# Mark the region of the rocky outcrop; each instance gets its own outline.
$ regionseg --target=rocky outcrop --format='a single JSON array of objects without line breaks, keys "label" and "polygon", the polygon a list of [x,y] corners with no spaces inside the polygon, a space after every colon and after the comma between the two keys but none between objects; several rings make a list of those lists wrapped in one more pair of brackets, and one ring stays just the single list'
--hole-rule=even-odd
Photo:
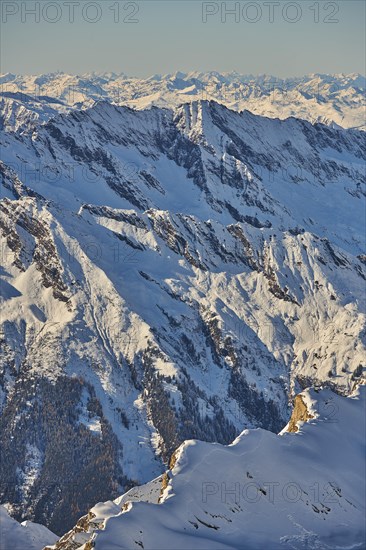
[{"label": "rocky outcrop", "polygon": [[293,409],[292,413],[287,429],[288,432],[293,432],[295,433],[299,431],[297,423],[301,421],[302,422],[306,422],[314,417],[308,410],[306,403],[305,403],[301,394],[295,396]]}]

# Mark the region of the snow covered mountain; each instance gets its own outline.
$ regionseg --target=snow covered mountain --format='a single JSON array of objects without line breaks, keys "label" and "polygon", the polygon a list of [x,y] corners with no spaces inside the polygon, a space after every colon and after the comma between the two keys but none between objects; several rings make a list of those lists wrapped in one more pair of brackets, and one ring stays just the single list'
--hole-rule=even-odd
[{"label": "snow covered mountain", "polygon": [[94,507],[52,548],[56,550],[71,550],[91,548],[98,550],[124,549],[167,550],[174,548],[193,550],[212,548],[257,550],[261,548],[282,549],[364,549],[365,535],[366,490],[364,474],[365,440],[365,408],[366,386],[360,386],[348,397],[341,397],[328,390],[307,390],[297,396],[290,424],[278,435],[261,429],[244,431],[228,446],[191,440],[186,442],[176,451],[164,476],[129,492],[113,502],[100,503]]},{"label": "snow covered mountain", "polygon": [[[1,431],[2,447],[0,498],[15,518],[36,520],[60,535],[97,501],[112,499],[132,486],[160,476],[171,455],[184,440],[194,438],[227,445],[245,428],[263,428],[277,433],[288,421],[293,395],[307,386],[325,384],[346,395],[365,372],[365,279],[364,220],[366,134],[292,118],[282,121],[234,111],[214,102],[198,101],[171,109],[153,108],[139,111],[100,102],[89,109],[59,114],[45,122],[26,116],[2,125],[2,197],[0,205],[1,252]],[[5,107],[2,120],[11,120]]]},{"label": "snow covered mountain", "polygon": [[154,75],[146,79],[139,79],[116,73],[73,75],[58,72],[44,75],[23,76],[8,73],[0,75],[2,110],[7,111],[4,124],[19,124],[19,120],[40,116],[43,121],[56,112],[65,112],[71,109],[88,108],[98,101],[108,101],[118,105],[127,105],[133,108],[142,109],[155,105],[161,107],[174,108],[184,103],[199,100],[212,100],[221,103],[234,110],[241,111],[246,109],[256,114],[283,119],[293,116],[313,122],[321,122],[329,125],[365,129],[365,96],[366,82],[365,77],[358,74],[337,74],[333,75],[315,74],[289,79],[282,79],[268,75],[241,75],[237,73],[197,72]]},{"label": "snow covered mountain", "polygon": [[0,506],[0,546],[2,550],[40,550],[47,545],[51,545],[57,543],[58,537],[48,530],[45,526],[26,521],[20,524],[10,516],[4,506]]}]

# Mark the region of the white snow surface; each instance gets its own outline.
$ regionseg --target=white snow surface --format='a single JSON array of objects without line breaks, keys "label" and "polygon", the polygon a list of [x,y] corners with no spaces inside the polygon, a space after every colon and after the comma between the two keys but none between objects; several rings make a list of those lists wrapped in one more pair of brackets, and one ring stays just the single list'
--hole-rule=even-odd
[{"label": "white snow surface", "polygon": [[1,550],[41,550],[47,545],[54,544],[58,539],[58,537],[44,526],[29,521],[25,521],[20,524],[9,515],[6,507],[1,505],[0,508],[0,546]]}]

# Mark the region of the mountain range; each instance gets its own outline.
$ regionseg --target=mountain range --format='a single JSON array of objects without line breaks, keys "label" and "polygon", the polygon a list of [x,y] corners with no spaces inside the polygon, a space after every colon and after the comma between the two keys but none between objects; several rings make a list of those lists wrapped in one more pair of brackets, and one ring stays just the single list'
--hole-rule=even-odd
[{"label": "mountain range", "polygon": [[115,73],[89,73],[81,75],[74,75],[57,72],[43,75],[16,75],[8,73],[0,75],[0,98],[2,110],[6,112],[5,124],[17,124],[18,109],[30,119],[41,117],[43,121],[57,112],[66,112],[72,109],[82,109],[90,107],[98,101],[106,101],[118,105],[125,105],[138,110],[153,106],[173,108],[188,102],[203,100],[213,100],[237,111],[249,110],[255,114],[283,119],[293,116],[313,122],[321,122],[328,125],[349,128],[365,129],[365,98],[366,82],[365,77],[359,74],[311,74],[304,76],[284,79],[269,75],[242,75],[237,73],[197,72],[156,75],[143,79]]},{"label": "mountain range", "polygon": [[[265,430],[269,441],[288,423],[296,394],[313,385],[348,397],[365,378],[365,183],[366,133],[356,129],[306,120],[307,116],[272,118],[204,99],[162,107],[154,103],[143,109],[149,87],[172,79],[155,76],[142,92],[138,108],[90,96],[90,107],[84,101],[57,103],[46,86],[47,98],[24,97],[35,80],[43,87],[68,75],[35,78],[3,76],[3,84],[17,83],[19,90],[3,92],[0,114],[2,197],[0,204],[1,266],[0,386],[2,458],[1,463],[0,501],[15,519],[36,521],[61,537],[97,502],[113,500],[133,487],[161,478],[177,448],[201,450],[191,461],[222,448],[235,455],[248,440],[242,430]],[[347,101],[348,126],[361,126],[356,100]],[[362,77],[344,77],[346,92],[358,97]],[[104,87],[109,90],[117,77],[111,75]],[[174,75],[175,79],[187,80],[189,75]],[[183,443],[194,438],[202,444]],[[207,474],[213,475],[216,458]]]}]

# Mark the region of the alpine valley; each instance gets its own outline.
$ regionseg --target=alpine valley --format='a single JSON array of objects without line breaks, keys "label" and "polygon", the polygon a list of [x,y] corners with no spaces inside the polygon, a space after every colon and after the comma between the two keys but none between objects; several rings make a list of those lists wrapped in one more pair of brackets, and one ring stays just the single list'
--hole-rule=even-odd
[{"label": "alpine valley", "polygon": [[[246,548],[362,548],[365,505],[361,471],[364,448],[362,442],[366,344],[365,315],[366,256],[365,252],[366,142],[362,102],[366,79],[358,75],[313,75],[297,80],[283,96],[267,94],[269,77],[182,73],[140,81],[117,75],[85,75],[81,78],[58,73],[33,77],[3,75],[0,103],[1,173],[0,230],[1,261],[0,376],[1,433],[0,494],[3,539],[10,548],[40,549],[47,544],[59,549],[166,548]],[[277,506],[267,497],[251,505],[221,498],[218,487],[251,481],[269,496],[264,482],[298,482],[304,492],[294,505],[290,498]],[[332,503],[308,489],[317,483],[331,488]],[[74,101],[65,96],[71,81],[82,97]],[[268,538],[260,538],[261,522],[268,521]],[[44,86],[44,95],[31,92],[35,84]],[[200,97],[203,88],[211,99]]]}]

